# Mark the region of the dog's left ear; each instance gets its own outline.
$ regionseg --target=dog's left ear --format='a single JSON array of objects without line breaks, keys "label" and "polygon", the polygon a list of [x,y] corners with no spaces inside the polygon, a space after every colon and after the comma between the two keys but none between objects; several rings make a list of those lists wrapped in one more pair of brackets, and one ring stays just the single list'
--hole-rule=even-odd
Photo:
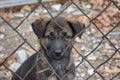
[{"label": "dog's left ear", "polygon": [[31,24],[34,32],[37,36],[39,38],[43,37],[44,34],[48,24],[51,20],[49,19],[51,18],[41,18],[39,19],[38,19],[34,22]]},{"label": "dog's left ear", "polygon": [[[72,29],[75,35],[76,34],[77,34],[85,28],[85,24],[84,24],[76,19],[74,18],[68,18],[67,23],[68,21],[68,23]],[[83,32],[78,36],[81,38]]]}]

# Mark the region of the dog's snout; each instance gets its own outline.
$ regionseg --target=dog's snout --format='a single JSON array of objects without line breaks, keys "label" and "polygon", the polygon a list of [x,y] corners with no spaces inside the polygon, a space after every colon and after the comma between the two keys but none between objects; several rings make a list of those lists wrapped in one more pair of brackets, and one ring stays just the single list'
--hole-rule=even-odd
[{"label": "dog's snout", "polygon": [[61,54],[62,52],[62,50],[58,49],[54,51],[56,54]]},{"label": "dog's snout", "polygon": [[60,56],[62,54],[62,50],[61,49],[57,49],[55,50],[54,51],[56,56]]}]

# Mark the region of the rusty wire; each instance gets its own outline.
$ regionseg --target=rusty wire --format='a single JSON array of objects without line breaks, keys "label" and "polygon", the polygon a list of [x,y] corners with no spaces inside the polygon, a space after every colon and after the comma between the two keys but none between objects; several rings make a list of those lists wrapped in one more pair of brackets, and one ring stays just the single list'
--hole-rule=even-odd
[{"label": "rusty wire", "polygon": [[[73,49],[82,57],[82,59],[79,63],[74,69],[70,70],[70,72],[75,69],[78,68],[85,60],[94,70],[93,74],[86,78],[86,80],[88,80],[93,76],[96,74],[97,74],[102,78],[100,79],[105,80],[104,76],[102,76],[102,75],[98,70],[100,67],[112,59],[117,52],[120,54],[120,48],[117,48],[111,41],[107,36],[109,34],[117,27],[120,25],[120,21],[118,21],[118,23],[114,26],[113,27],[110,31],[105,34],[102,32],[94,21],[96,19],[103,14],[106,10],[106,9],[110,8],[108,7],[112,5],[111,4],[115,5],[115,6],[119,11],[120,9],[120,7],[116,4],[114,0],[110,0],[106,7],[95,17],[94,18],[90,18],[76,3],[74,0],[69,1],[67,5],[54,17],[53,16],[51,12],[49,10],[42,2],[42,0],[38,0],[38,4],[34,7],[26,17],[14,28],[14,26],[13,26],[6,20],[1,16],[0,16],[3,21],[10,27],[22,38],[23,42],[23,43],[20,44],[11,54],[12,55],[9,55],[1,64],[0,62],[0,66],[3,66],[10,71],[16,75],[19,79],[24,80],[25,78],[34,67],[35,67],[37,63],[37,61],[34,65],[27,73],[24,78],[22,78],[18,75],[9,69],[5,64],[5,63],[8,59],[11,56],[23,45],[26,43],[27,44],[35,51],[44,58],[47,63],[50,67],[49,69],[51,69],[53,73],[53,75],[55,75],[61,80],[65,79],[64,78],[69,72],[64,75],[62,79],[58,76],[54,69],[51,65],[47,60],[44,55],[40,54],[40,52],[38,51],[25,39],[17,30],[24,21],[36,10],[34,9],[37,9],[39,5],[43,5],[42,6],[46,11],[47,9],[47,12],[49,15],[53,20],[53,21],[58,17],[71,5],[75,5],[82,14],[87,17],[89,21],[89,25],[83,30],[76,35],[75,36],[71,41],[67,47],[66,49],[66,51],[68,47],[71,46],[72,42],[72,40],[73,42],[75,38],[78,37],[79,34],[83,33],[86,29],[90,27],[90,24],[93,24],[96,28],[101,34],[102,35],[101,40],[94,49],[91,50],[88,54],[89,55],[83,56],[80,52],[79,54],[79,50],[78,52],[77,50],[72,44]],[[91,55],[102,43],[105,38],[111,45],[114,49],[114,52],[107,60],[100,64],[95,68],[89,61],[88,59],[87,61],[87,57]],[[117,74],[113,76],[110,80],[112,80],[116,78],[120,73],[117,73]],[[61,27],[57,22],[55,22],[57,25]],[[45,71],[47,69],[46,67]],[[38,71],[41,72],[43,71]]]}]

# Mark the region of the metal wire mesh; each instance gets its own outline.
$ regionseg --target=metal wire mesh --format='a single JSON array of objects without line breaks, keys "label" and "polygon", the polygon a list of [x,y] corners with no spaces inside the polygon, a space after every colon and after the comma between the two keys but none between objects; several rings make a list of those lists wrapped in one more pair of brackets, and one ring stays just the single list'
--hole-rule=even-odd
[{"label": "metal wire mesh", "polygon": [[[113,59],[113,58],[118,52],[120,55],[120,47],[116,47],[113,43],[108,37],[108,35],[118,27],[118,29],[120,24],[120,20],[119,18],[117,24],[116,24],[113,26],[111,25],[113,28],[106,33],[104,33],[96,23],[95,20],[99,18],[100,16],[104,14],[104,13],[109,7],[114,5],[118,10],[119,12],[120,10],[120,8],[114,0],[110,0],[109,2],[104,9],[99,12],[100,13],[95,16],[97,17],[92,18],[88,16],[84,10],[73,0],[68,1],[57,14],[58,15],[54,16],[53,15],[49,10],[44,4],[42,1],[43,0],[38,0],[38,4],[36,5],[35,6],[25,18],[15,27],[9,23],[10,22],[6,20],[1,16],[0,16],[3,21],[8,25],[9,25],[10,28],[16,32],[14,33],[18,33],[16,34],[20,36],[23,41],[23,43],[22,43],[17,47],[16,48],[8,57],[4,59],[4,61],[0,63],[0,66],[3,66],[14,74],[18,76],[21,80],[25,80],[24,79],[29,73],[31,69],[32,71],[32,67],[25,76],[24,78],[19,77],[19,75],[18,75],[6,66],[5,63],[8,59],[11,56],[22,46],[25,44],[26,44],[36,52],[39,53],[39,51],[38,51],[31,45],[27,39],[22,36],[17,29],[21,26],[30,15],[41,5],[43,9],[44,8],[47,12],[47,15],[48,13],[50,17],[54,20],[62,14],[64,13],[64,11],[72,5],[74,5],[88,20],[89,21],[86,27],[73,38],[75,39],[80,34],[83,32],[84,32],[91,27],[91,25],[95,26],[94,28],[102,35],[101,38],[101,39],[97,45],[90,51],[85,55],[81,54],[74,46],[75,45],[72,45],[73,49],[78,53],[81,58],[81,59],[77,65],[76,65],[75,69],[77,69],[79,66],[81,70],[82,68],[80,67],[85,61],[93,70],[92,74],[91,74],[84,79],[85,80],[93,80],[92,78],[94,77],[95,79],[96,80],[98,79],[93,76],[97,75],[98,77],[99,75],[99,79],[102,80],[106,80],[105,76],[103,76],[101,71],[99,70],[100,68],[101,67]],[[101,63],[97,63],[100,64],[95,67],[91,62],[91,61],[88,60],[88,57],[96,51],[99,47],[99,45],[100,47],[103,43],[105,39],[111,46],[112,48],[113,46],[113,50],[112,54]],[[44,59],[50,67],[50,68],[53,72],[53,74],[55,74],[60,80],[64,80],[60,78],[54,70],[51,65],[47,60],[44,55],[41,56],[45,58]],[[113,76],[108,79],[112,80],[118,80],[115,78],[119,76],[120,72],[117,73],[113,75]],[[72,44],[72,40],[71,42],[68,44]],[[64,75],[66,76],[69,72]],[[37,65],[35,63],[35,65],[33,67]],[[71,71],[74,69],[70,70]],[[44,73],[44,70],[43,71]]]}]

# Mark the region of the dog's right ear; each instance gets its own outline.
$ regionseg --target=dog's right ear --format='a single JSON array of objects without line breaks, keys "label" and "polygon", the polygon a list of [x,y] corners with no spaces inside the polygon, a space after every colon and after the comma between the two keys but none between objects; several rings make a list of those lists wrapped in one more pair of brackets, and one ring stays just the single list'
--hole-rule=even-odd
[{"label": "dog's right ear", "polygon": [[[67,21],[70,26],[75,34],[77,34],[82,31],[85,27],[85,24],[81,22],[74,18],[68,18],[68,20]],[[81,38],[83,31],[80,35],[79,33],[79,37]]]},{"label": "dog's right ear", "polygon": [[48,24],[50,22],[50,18],[40,18],[42,19],[37,19],[36,21],[31,24],[34,32],[37,36],[39,38],[43,37],[44,34]]}]

